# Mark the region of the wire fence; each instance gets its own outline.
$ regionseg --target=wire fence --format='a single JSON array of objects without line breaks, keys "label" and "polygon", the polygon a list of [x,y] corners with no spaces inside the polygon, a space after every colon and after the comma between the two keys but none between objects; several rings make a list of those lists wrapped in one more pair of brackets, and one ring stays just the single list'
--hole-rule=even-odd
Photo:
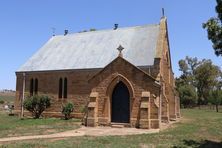
[{"label": "wire fence", "polygon": [[[194,107],[197,109],[210,110],[216,110],[216,106],[214,105],[202,105]],[[222,105],[219,105],[218,108],[220,110],[222,110]]]}]

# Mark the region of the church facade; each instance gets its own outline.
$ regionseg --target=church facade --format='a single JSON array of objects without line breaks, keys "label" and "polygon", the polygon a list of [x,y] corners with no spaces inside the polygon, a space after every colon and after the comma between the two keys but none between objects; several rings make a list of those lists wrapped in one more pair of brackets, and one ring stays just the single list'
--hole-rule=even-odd
[{"label": "church facade", "polygon": [[120,124],[125,126],[151,129],[152,128],[160,128],[162,122],[167,122],[170,120],[177,120],[180,116],[180,104],[178,95],[175,89],[174,75],[172,70],[166,17],[162,17],[159,24],[130,27],[88,32],[69,34],[54,36],[40,49],[23,65],[16,71],[17,80],[16,85],[16,91],[15,112],[21,114],[21,104],[23,96],[23,89],[25,96],[45,94],[51,97],[51,107],[46,110],[43,115],[50,117],[61,117],[61,105],[71,101],[74,105],[74,111],[71,116],[78,118],[84,118],[85,126],[109,126],[113,124]]}]

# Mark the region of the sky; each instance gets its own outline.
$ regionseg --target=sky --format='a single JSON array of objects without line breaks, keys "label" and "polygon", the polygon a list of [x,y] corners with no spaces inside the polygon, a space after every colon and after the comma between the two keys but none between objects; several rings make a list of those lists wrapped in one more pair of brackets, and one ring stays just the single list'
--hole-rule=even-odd
[{"label": "sky", "polygon": [[222,67],[222,57],[215,57],[211,42],[207,38],[206,30],[202,29],[202,23],[207,21],[211,17],[216,15],[215,10],[216,0],[146,0],[16,0],[1,0],[0,3],[0,83],[0,89],[15,89],[16,85],[16,78],[15,71],[23,64],[42,46],[51,38],[53,30],[52,28],[55,28],[55,35],[63,34],[65,29],[69,29],[69,33],[73,33],[92,28],[95,28],[99,30],[113,28],[114,23],[118,23],[120,27],[126,27],[149,24],[158,24],[162,15],[160,10],[164,8],[168,23],[168,30],[170,45],[172,64],[174,73],[177,78],[180,74],[178,66],[178,61],[188,56],[192,57],[211,59],[213,63],[221,67]]}]

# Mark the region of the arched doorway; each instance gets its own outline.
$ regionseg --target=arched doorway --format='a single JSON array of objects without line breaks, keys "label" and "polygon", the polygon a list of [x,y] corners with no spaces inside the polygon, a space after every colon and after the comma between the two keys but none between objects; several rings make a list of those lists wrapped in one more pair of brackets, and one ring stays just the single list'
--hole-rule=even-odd
[{"label": "arched doorway", "polygon": [[126,85],[121,81],[119,82],[118,82],[114,88],[112,93],[112,97],[111,106],[112,106],[111,113],[111,122],[124,123],[129,123],[130,113],[130,96],[129,91]]}]

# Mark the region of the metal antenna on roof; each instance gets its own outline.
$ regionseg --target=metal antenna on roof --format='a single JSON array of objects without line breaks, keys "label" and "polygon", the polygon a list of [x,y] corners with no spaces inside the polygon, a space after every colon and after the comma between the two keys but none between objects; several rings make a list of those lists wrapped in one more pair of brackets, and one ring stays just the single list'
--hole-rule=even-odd
[{"label": "metal antenna on roof", "polygon": [[52,28],[52,36],[55,36],[55,32],[56,28],[52,27],[51,30]]},{"label": "metal antenna on roof", "polygon": [[162,8],[162,17],[166,16],[165,15],[164,8]]}]

